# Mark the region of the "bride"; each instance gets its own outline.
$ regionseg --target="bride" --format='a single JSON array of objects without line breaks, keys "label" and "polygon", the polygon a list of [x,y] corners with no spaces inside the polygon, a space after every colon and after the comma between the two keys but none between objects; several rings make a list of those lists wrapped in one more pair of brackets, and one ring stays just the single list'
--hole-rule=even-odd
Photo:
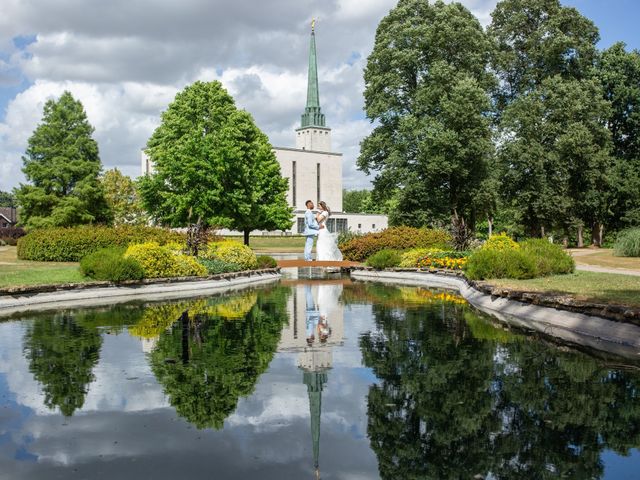
[{"label": "bride", "polygon": [[330,209],[323,200],[318,203],[320,210],[316,216],[316,219],[319,225],[324,226],[324,228],[320,228],[316,246],[317,256],[317,260],[341,261],[343,257],[337,245],[337,239],[335,235],[330,232],[327,227],[326,222],[330,214]]}]

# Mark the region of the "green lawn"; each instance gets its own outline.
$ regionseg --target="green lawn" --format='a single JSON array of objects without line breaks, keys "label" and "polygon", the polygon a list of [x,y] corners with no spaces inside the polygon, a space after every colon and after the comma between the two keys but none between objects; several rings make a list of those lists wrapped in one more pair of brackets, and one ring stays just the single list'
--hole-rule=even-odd
[{"label": "green lawn", "polygon": [[13,286],[40,285],[50,284],[87,282],[92,281],[80,274],[78,263],[54,262],[35,262],[18,260],[16,256],[16,247],[0,247],[0,287]]},{"label": "green lawn", "polygon": [[[250,238],[250,246],[257,253],[300,253],[304,251],[305,237],[301,236],[255,236]],[[226,237],[238,241],[242,241],[242,237]]]},{"label": "green lawn", "polygon": [[528,280],[509,280],[505,279],[487,280],[489,284],[497,286],[516,289],[521,291],[544,292],[570,295],[579,300],[603,303],[621,304],[640,307],[640,277],[627,275],[578,271],[573,274],[547,277]]}]

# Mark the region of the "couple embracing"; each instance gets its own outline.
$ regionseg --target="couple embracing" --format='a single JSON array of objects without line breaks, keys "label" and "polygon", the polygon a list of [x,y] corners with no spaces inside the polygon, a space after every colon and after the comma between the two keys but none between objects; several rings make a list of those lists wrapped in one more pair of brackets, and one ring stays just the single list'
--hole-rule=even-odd
[{"label": "couple embracing", "polygon": [[307,200],[305,204],[307,208],[305,215],[305,228],[303,233],[306,237],[304,258],[308,261],[312,261],[312,250],[315,236],[318,237],[316,245],[316,259],[320,261],[326,260],[335,261],[340,261],[343,259],[342,254],[338,248],[336,237],[330,233],[326,226],[326,222],[330,214],[330,210],[324,201],[320,201],[318,206],[320,211],[317,214],[313,212],[314,205],[311,200]]}]

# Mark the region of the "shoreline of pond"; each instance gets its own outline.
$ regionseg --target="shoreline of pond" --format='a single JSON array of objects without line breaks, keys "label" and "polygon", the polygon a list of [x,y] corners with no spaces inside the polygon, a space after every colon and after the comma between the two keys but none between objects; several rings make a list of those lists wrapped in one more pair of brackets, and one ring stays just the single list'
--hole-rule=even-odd
[{"label": "shoreline of pond", "polygon": [[520,292],[504,288],[497,288],[487,283],[471,281],[459,274],[446,272],[431,272],[411,270],[394,270],[378,271],[362,268],[352,270],[350,276],[355,280],[457,290],[471,305],[507,324],[542,333],[571,343],[636,359],[640,358],[640,325],[632,320],[640,318],[640,310],[628,307],[593,304],[578,301],[569,297],[552,296],[527,292]]},{"label": "shoreline of pond", "polygon": [[0,289],[0,317],[22,312],[39,311],[71,307],[91,307],[142,299],[147,300],[159,300],[192,297],[208,294],[223,293],[251,286],[263,285],[280,280],[281,274],[279,268],[272,268],[211,275],[206,277],[182,277],[147,279],[140,281],[128,281],[117,284],[112,282],[101,282],[14,287],[5,287]]}]

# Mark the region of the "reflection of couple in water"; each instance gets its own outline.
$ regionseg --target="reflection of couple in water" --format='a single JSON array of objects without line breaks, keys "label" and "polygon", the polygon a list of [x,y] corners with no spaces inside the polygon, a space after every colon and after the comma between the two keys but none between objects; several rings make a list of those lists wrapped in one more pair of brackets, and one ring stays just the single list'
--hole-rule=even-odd
[{"label": "reflection of couple in water", "polygon": [[320,309],[313,297],[312,290],[310,285],[305,285],[306,309],[306,340],[309,347],[313,346],[317,337],[321,345],[325,344],[330,336],[331,334],[331,328],[326,317],[326,314],[321,313]]}]

